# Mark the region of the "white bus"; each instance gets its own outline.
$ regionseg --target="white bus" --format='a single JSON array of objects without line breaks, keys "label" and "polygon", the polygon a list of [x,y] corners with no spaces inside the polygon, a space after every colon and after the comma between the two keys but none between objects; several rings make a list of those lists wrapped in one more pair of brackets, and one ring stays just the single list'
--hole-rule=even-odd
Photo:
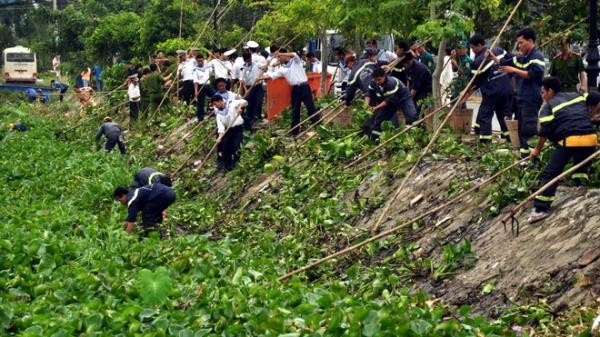
[{"label": "white bus", "polygon": [[36,82],[38,76],[37,71],[37,64],[36,55],[28,48],[21,46],[17,46],[5,49],[2,54],[3,68],[3,77],[6,83],[11,82],[29,82],[33,83]]}]

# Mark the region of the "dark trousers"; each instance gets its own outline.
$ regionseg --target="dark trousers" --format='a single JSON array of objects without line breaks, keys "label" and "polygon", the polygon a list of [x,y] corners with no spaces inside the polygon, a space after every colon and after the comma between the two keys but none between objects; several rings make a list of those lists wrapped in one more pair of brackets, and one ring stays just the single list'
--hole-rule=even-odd
[{"label": "dark trousers", "polygon": [[264,96],[265,92],[262,84],[257,84],[256,86],[248,88],[248,91],[246,99],[248,101],[248,105],[245,110],[245,115],[244,117],[245,125],[244,125],[247,130],[251,130],[253,125],[256,120],[260,120],[262,117],[262,108]]},{"label": "dark trousers", "polygon": [[114,133],[109,134],[106,136],[107,140],[105,145],[105,149],[107,152],[111,152],[115,146],[116,145],[118,145],[119,150],[121,154],[125,154],[126,153],[126,149],[120,132],[116,132]]},{"label": "dark trousers", "polygon": [[139,101],[135,102],[131,101],[129,102],[130,114],[130,121],[134,121],[138,119],[139,115],[140,106],[140,102]]},{"label": "dark trousers", "polygon": [[218,153],[217,158],[217,168],[223,168],[227,171],[230,171],[234,169],[236,164],[239,159],[239,150],[241,143],[243,139],[243,133],[244,129],[243,125],[239,125],[231,128],[226,132],[221,142],[218,144],[217,149]]},{"label": "dark trousers", "polygon": [[193,80],[187,80],[182,82],[183,87],[181,97],[183,101],[187,104],[191,104],[190,103],[194,97],[194,85]]},{"label": "dark trousers", "polygon": [[65,94],[69,87],[70,86],[64,85],[66,86],[62,89],[60,89],[59,100],[61,102],[63,102],[64,98],[64,94]]},{"label": "dark trousers", "polygon": [[[312,94],[309,85],[307,83],[295,86],[292,86],[291,96],[292,110],[292,120],[291,127],[294,128],[300,121],[301,113],[300,115],[301,104],[304,104],[310,117],[312,122],[315,123],[319,120],[319,114],[316,114],[317,110],[315,106]],[[291,134],[296,136],[299,132],[299,128],[295,128]]]},{"label": "dark trousers", "polygon": [[[558,145],[555,151],[551,156],[550,160],[541,175],[541,186],[543,186],[562,173],[564,168],[572,158],[574,164],[576,165],[584,160],[596,151],[596,147],[565,147]],[[558,183],[556,183],[549,188],[540,195],[535,198],[534,203],[536,210],[547,212],[549,209],[554,198]],[[588,179],[587,172],[592,163],[591,162],[578,169],[572,177],[579,184]]]},{"label": "dark trousers", "polygon": [[[403,111],[405,118],[407,124],[412,124],[417,118],[417,111],[412,99],[409,98],[397,104],[391,104],[377,111],[373,117],[367,120],[367,124],[364,128],[365,133],[371,138],[374,139],[378,138],[377,135],[381,130],[381,124],[385,121],[390,121],[395,128],[399,128],[399,122],[396,113],[399,109]],[[380,104],[378,102],[374,105]]]},{"label": "dark trousers", "polygon": [[527,140],[537,134],[537,129],[538,113],[542,103],[542,99],[541,96],[518,97],[519,113],[518,117],[519,125],[520,154],[524,157],[529,155],[531,151]]},{"label": "dark trousers", "polygon": [[483,95],[482,102],[480,106],[476,120],[476,130],[480,137],[480,141],[486,142],[491,140],[492,130],[492,122],[494,113],[496,114],[503,136],[507,136],[508,130],[505,121],[505,117],[511,115],[512,103],[512,99],[511,95]]},{"label": "dark trousers", "polygon": [[203,120],[205,115],[206,97],[211,97],[213,96],[215,92],[213,88],[210,85],[206,84],[207,85],[203,85],[199,86],[199,92],[197,97],[196,98],[196,114],[198,121],[202,121]]},{"label": "dark trousers", "polygon": [[171,204],[175,202],[176,198],[176,193],[172,190],[167,190],[148,202],[141,211],[142,215],[142,224],[144,232],[144,236],[148,236],[149,233],[155,230],[156,225],[162,223],[163,217],[162,212],[167,209]]}]

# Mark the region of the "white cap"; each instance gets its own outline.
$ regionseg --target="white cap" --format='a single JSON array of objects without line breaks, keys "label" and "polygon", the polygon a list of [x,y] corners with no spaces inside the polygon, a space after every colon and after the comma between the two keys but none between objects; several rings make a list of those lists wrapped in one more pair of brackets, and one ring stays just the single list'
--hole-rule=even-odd
[{"label": "white cap", "polygon": [[231,49],[227,51],[223,54],[226,56],[229,56],[236,52],[236,49]]},{"label": "white cap", "polygon": [[270,47],[271,46],[266,46],[264,50],[269,54],[271,54]]},{"label": "white cap", "polygon": [[250,48],[258,48],[259,46],[259,44],[257,42],[253,41],[248,41],[246,44],[247,47]]},{"label": "white cap", "polygon": [[179,49],[177,51],[176,49],[176,53],[179,55],[180,54],[185,54],[186,52],[185,50]]}]

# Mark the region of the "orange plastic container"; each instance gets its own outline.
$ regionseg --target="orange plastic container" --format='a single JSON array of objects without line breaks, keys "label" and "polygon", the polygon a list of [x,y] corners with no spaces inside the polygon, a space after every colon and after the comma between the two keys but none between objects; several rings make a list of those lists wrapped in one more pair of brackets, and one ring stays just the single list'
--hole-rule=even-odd
[{"label": "orange plastic container", "polygon": [[[267,108],[267,117],[270,122],[280,117],[282,111],[291,105],[291,87],[284,78],[279,78],[277,79],[267,81],[267,91],[266,96]],[[321,97],[322,94],[320,89],[321,75],[320,73],[307,73],[308,82],[314,97]],[[328,74],[327,81],[327,87],[330,87],[331,75]]]}]

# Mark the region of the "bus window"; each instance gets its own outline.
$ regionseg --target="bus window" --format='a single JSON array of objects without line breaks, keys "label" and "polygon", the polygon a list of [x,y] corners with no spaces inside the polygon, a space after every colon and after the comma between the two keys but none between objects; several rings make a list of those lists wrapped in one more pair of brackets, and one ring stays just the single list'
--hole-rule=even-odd
[{"label": "bus window", "polygon": [[6,57],[6,61],[9,62],[34,62],[34,54],[30,53],[7,53]]}]

